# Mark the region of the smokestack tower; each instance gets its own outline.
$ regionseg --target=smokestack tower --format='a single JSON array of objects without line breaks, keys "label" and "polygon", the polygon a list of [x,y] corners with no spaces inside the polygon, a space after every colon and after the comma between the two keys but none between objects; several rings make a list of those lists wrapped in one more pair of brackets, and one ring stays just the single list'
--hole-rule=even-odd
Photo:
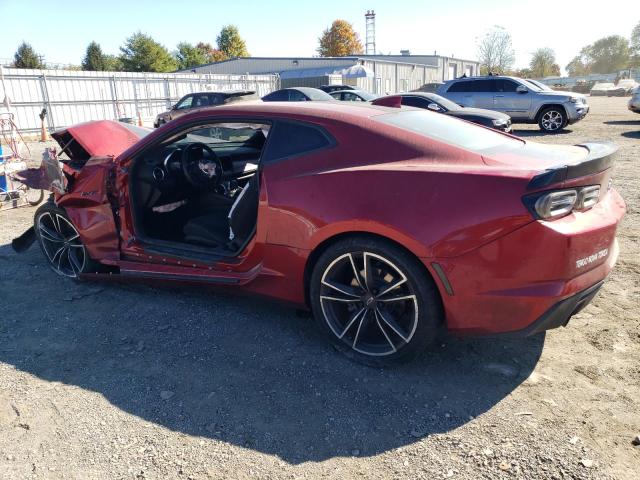
[{"label": "smokestack tower", "polygon": [[376,51],[375,36],[375,12],[372,10],[368,10],[365,15],[366,23],[366,32],[365,53],[368,55],[375,55]]}]

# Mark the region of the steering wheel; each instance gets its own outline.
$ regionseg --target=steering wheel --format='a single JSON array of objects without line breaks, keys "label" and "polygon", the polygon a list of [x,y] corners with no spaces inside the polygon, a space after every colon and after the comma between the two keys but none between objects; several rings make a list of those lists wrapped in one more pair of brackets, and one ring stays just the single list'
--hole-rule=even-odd
[{"label": "steering wheel", "polygon": [[[188,144],[182,151],[181,160],[182,171],[188,182],[197,187],[215,187],[220,183],[223,173],[223,169],[222,164],[218,157],[208,145],[200,142]],[[194,154],[198,149],[201,152],[198,158]],[[204,154],[205,150],[208,153],[209,157],[205,159]]]}]

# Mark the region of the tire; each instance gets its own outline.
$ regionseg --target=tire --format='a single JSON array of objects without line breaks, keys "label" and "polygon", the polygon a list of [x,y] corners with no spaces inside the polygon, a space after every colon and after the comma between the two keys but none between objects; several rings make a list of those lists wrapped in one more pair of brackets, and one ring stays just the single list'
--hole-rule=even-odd
[{"label": "tire", "polygon": [[376,367],[388,367],[409,361],[425,350],[437,337],[444,318],[441,299],[433,280],[423,266],[410,254],[392,243],[379,239],[361,236],[355,236],[335,243],[322,253],[313,269],[310,280],[310,301],[315,320],[321,330],[335,348],[354,361]]},{"label": "tire", "polygon": [[547,107],[542,110],[539,115],[539,119],[538,123],[541,130],[547,133],[557,133],[566,127],[568,120],[566,113],[562,107]]},{"label": "tire", "polygon": [[44,190],[38,190],[32,189],[27,187],[25,194],[27,203],[31,206],[37,206],[43,201],[44,197]]},{"label": "tire", "polygon": [[99,270],[100,264],[92,260],[80,238],[77,230],[63,209],[56,206],[52,201],[48,201],[37,209],[34,218],[34,227],[40,247],[53,271],[59,275],[70,278],[77,279],[81,273],[95,272]]}]

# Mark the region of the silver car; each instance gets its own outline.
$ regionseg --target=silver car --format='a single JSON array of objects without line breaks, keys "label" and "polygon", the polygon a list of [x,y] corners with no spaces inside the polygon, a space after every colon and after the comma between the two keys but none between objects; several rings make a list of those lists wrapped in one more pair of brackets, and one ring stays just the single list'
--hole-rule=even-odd
[{"label": "silver car", "polygon": [[632,96],[629,101],[628,104],[628,109],[633,112],[638,113],[640,113],[640,87],[636,87],[633,91]]},{"label": "silver car", "polygon": [[557,132],[585,117],[589,111],[589,106],[584,95],[568,92],[544,90],[527,80],[515,77],[501,76],[486,76],[482,77],[464,77],[445,82],[438,90],[438,94],[455,102],[462,106],[489,109],[505,113],[511,117],[513,123],[537,123],[544,132]]}]

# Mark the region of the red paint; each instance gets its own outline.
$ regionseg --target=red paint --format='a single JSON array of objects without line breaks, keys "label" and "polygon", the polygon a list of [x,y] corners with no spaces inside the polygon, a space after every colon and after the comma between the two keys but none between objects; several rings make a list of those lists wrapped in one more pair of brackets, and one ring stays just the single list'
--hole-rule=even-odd
[{"label": "red paint", "polygon": [[[551,147],[525,143],[518,148],[481,155],[375,121],[375,115],[396,113],[395,109],[349,105],[254,103],[247,102],[196,111],[161,127],[120,153],[114,161],[109,158],[92,159],[78,174],[69,193],[57,198],[78,228],[94,259],[119,267],[130,275],[153,272],[192,282],[215,280],[241,291],[264,295],[302,306],[305,302],[304,275],[312,252],[337,235],[362,232],[383,236],[404,246],[422,261],[439,285],[449,329],[468,334],[506,332],[525,328],[556,302],[605,278],[618,256],[614,233],[626,207],[615,190],[607,190],[609,171],[568,182],[568,186],[602,184],[602,199],[594,208],[551,222],[535,221],[522,202],[531,178],[565,159],[579,160],[588,152],[580,147]],[[150,252],[136,236],[129,203],[128,174],[134,155],[166,134],[177,131],[194,122],[218,119],[297,120],[323,126],[337,141],[334,147],[291,159],[263,165],[260,175],[260,201],[256,236],[238,257],[211,264]],[[82,132],[84,146],[100,152],[121,150],[131,140],[118,128],[103,122],[104,131],[96,124],[73,127],[68,132]],[[578,270],[576,260],[608,247],[609,256]],[[447,274],[455,295],[448,295],[430,265],[437,261]]]},{"label": "red paint", "polygon": [[83,123],[69,127],[65,130],[59,131],[54,134],[54,139],[67,132],[79,143],[90,156],[116,156],[139,141],[139,137],[120,123],[106,120],[101,120]]}]

